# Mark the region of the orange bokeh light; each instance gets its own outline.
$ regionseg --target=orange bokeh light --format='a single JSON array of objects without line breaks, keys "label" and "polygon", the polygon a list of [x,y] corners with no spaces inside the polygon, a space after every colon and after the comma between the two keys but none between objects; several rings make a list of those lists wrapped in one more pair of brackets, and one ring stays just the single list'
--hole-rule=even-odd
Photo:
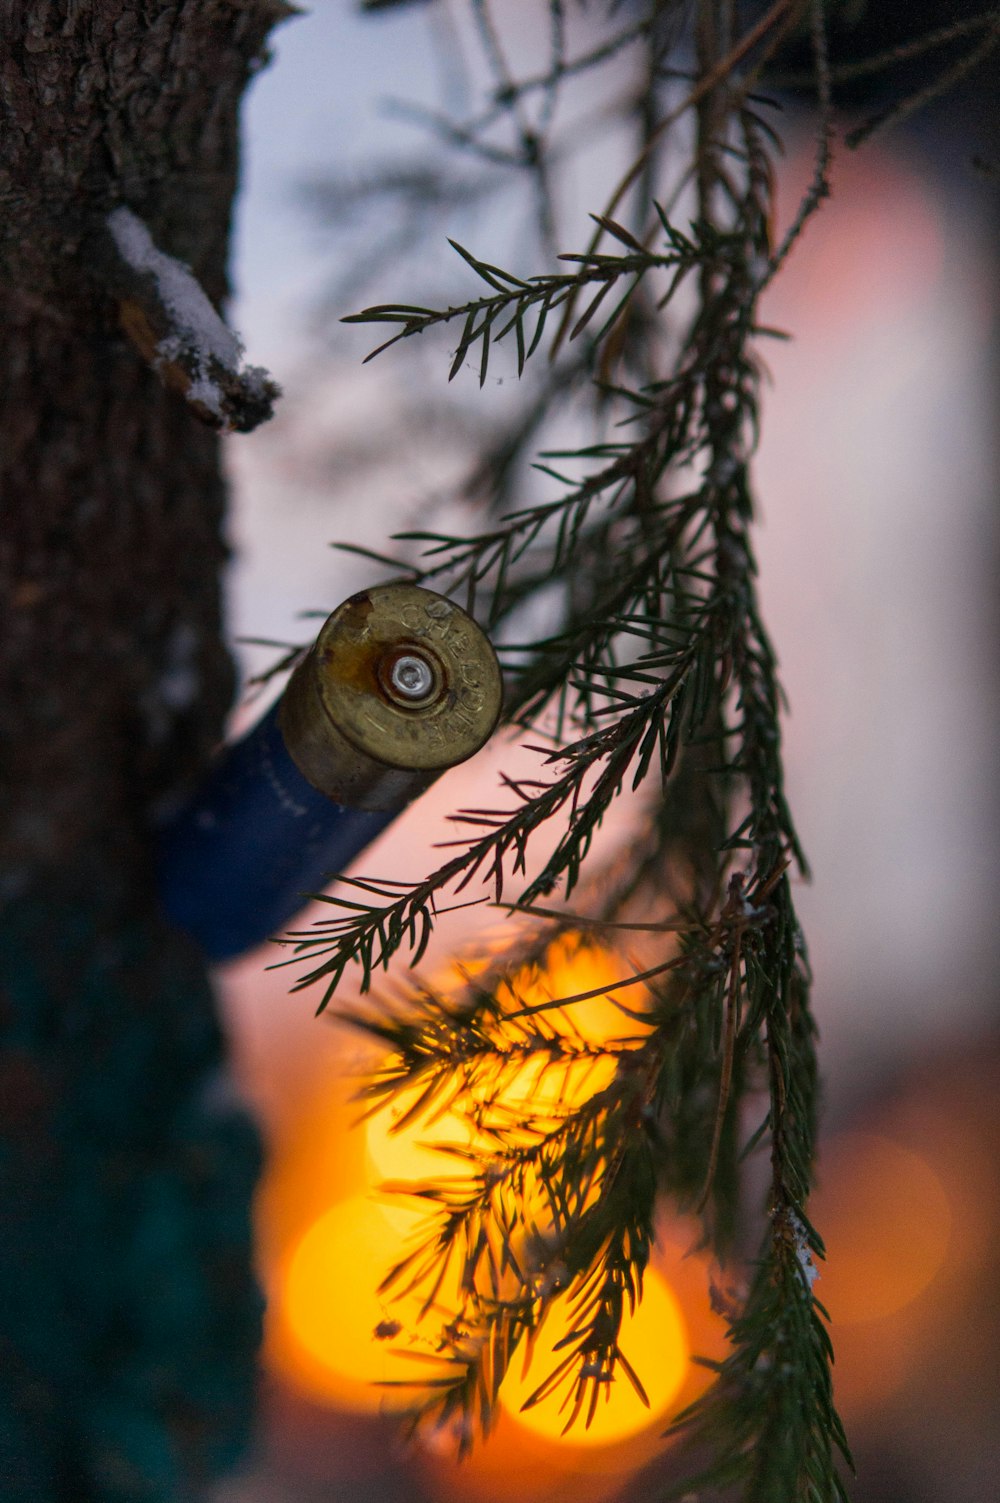
[{"label": "orange bokeh light", "polygon": [[372,1186],[376,1189],[384,1182],[422,1182],[456,1174],[462,1168],[456,1159],[441,1152],[437,1145],[449,1145],[471,1150],[483,1145],[472,1123],[458,1112],[449,1109],[429,1123],[419,1119],[397,1131],[396,1125],[419,1097],[420,1087],[415,1087],[398,1096],[367,1118],[364,1124],[366,1151]]},{"label": "orange bokeh light", "polygon": [[[419,1097],[423,1085],[418,1084],[366,1119],[366,1153],[379,1181],[419,1181],[457,1172],[457,1160],[443,1156],[434,1144],[453,1145],[488,1155],[494,1146],[460,1110],[431,1111],[399,1132],[395,1128]],[[562,1107],[577,1107],[609,1084],[617,1065],[613,1055],[566,1061],[541,1052],[507,1068],[500,1079],[499,1100],[504,1119],[544,1115]],[[542,967],[526,967],[499,990],[500,1002],[511,1011],[611,986],[627,973],[627,965],[614,953],[570,935],[550,944]],[[560,1035],[597,1045],[641,1034],[641,1027],[620,1010],[608,995],[597,995],[567,1007],[547,1009],[542,1015],[546,1027]],[[463,1096],[468,1105],[475,1105],[481,1094],[474,1084]],[[498,1077],[491,1078],[490,1088],[498,1084]]]},{"label": "orange bokeh light", "polygon": [[[612,987],[629,975],[629,967],[617,953],[576,935],[568,934],[550,943],[541,967],[524,967],[499,994],[500,1000],[512,1010]],[[632,1011],[641,1006],[642,986],[586,998],[565,1008],[552,1008],[544,1014],[551,1026],[564,1035],[580,1034],[592,1042],[604,1042],[634,1033],[638,1025],[621,1010],[611,998],[620,994]]]},{"label": "orange bokeh light", "polygon": [[[622,1320],[621,1345],[645,1389],[650,1404],[646,1407],[622,1371],[605,1388],[589,1426],[585,1426],[585,1410],[566,1435],[566,1444],[581,1446],[605,1445],[625,1439],[660,1423],[685,1382],[689,1360],[687,1329],[677,1299],[663,1278],[650,1269],[645,1276],[642,1302]],[[540,1435],[559,1438],[573,1405],[565,1403],[568,1390],[565,1386],[526,1411],[521,1407],[563,1355],[554,1349],[571,1331],[571,1306],[562,1302],[551,1310],[526,1370],[517,1354],[500,1392],[501,1402],[518,1424]]]},{"label": "orange bokeh light", "polygon": [[[389,1303],[378,1295],[376,1285],[403,1248],[400,1233],[378,1205],[365,1195],[356,1195],[328,1209],[312,1223],[294,1245],[278,1273],[270,1315],[267,1352],[277,1370],[299,1390],[317,1402],[368,1412],[405,1405],[405,1399],[393,1406],[389,1392],[379,1384],[424,1376],[423,1368],[402,1356],[393,1340],[380,1339],[375,1330],[386,1321],[415,1319],[417,1299]],[[426,1340],[418,1349],[431,1350]]]},{"label": "orange bokeh light", "polygon": [[[431,1353],[439,1325],[461,1303],[454,1268],[424,1324],[418,1320],[420,1292],[392,1300],[378,1297],[377,1283],[409,1247],[406,1235],[426,1210],[411,1209],[405,1199],[362,1195],[358,1174],[374,1189],[387,1181],[420,1183],[463,1174],[463,1164],[434,1145],[457,1145],[480,1157],[496,1151],[496,1141],[478,1131],[461,1106],[476,1103],[474,1082],[460,1101],[394,1129],[418,1095],[419,1085],[367,1119],[364,1125],[364,1160],[334,1192],[335,1205],[304,1199],[296,1221],[278,1217],[284,1228],[272,1262],[267,1360],[283,1381],[317,1403],[359,1413],[404,1407],[417,1390],[384,1388],[383,1383],[421,1380],[434,1374],[417,1356]],[[651,1407],[644,1406],[621,1370],[602,1396],[589,1428],[582,1416],[563,1440],[562,1389],[525,1413],[520,1406],[551,1368],[552,1348],[564,1332],[569,1303],[553,1307],[526,1374],[517,1353],[502,1390],[496,1433],[463,1469],[463,1496],[487,1496],[486,1473],[510,1477],[515,1460],[531,1454],[537,1479],[567,1477],[580,1467],[619,1476],[656,1449],[666,1420],[704,1388],[708,1375],[690,1361],[689,1352],[718,1356],[722,1322],[707,1313],[706,1270],[702,1257],[688,1257],[689,1229],[677,1226],[646,1273],[643,1302],[623,1325],[622,1347],[646,1388]],[[511,1009],[593,990],[599,995],[565,1009],[545,1009],[545,1025],[564,1036],[588,1041],[641,1040],[643,1029],[599,990],[627,975],[627,963],[592,943],[571,936],[552,943],[540,967],[526,968],[512,981],[507,999]],[[556,1064],[545,1049],[504,1068],[493,1121],[512,1123],[548,1117],[561,1103],[577,1106],[608,1084],[615,1067],[614,1056]],[[332,1115],[343,1125],[345,1104],[331,1100]],[[388,1341],[375,1336],[379,1326],[395,1333]],[[629,1007],[640,1005],[639,995],[629,995]]]},{"label": "orange bokeh light", "polygon": [[824,1236],[827,1254],[816,1293],[830,1314],[837,1360],[833,1379],[837,1402],[847,1419],[887,1403],[940,1340],[939,1305],[955,1275],[953,1181],[941,1178],[935,1158],[882,1133],[849,1131],[835,1136],[821,1150],[817,1188],[809,1212]]},{"label": "orange bokeh light", "polygon": [[[707,1366],[685,1359],[681,1383],[668,1399],[666,1390],[679,1367],[680,1342],[669,1348],[673,1311],[662,1324],[655,1318],[661,1289],[680,1313],[684,1352],[720,1361],[727,1353],[724,1319],[712,1310],[708,1296],[710,1261],[706,1252],[692,1250],[698,1239],[694,1222],[664,1219],[658,1227],[652,1264],[645,1281],[647,1299],[624,1328],[623,1346],[654,1402],[648,1411],[635,1398],[634,1427],[618,1433],[584,1432],[582,1418],[564,1438],[559,1435],[566,1414],[559,1416],[560,1392],[524,1415],[518,1407],[551,1369],[551,1347],[560,1313],[555,1307],[546,1337],[544,1330],[527,1380],[522,1379],[519,1353],[503,1386],[497,1425],[487,1442],[475,1447],[470,1457],[457,1463],[446,1440],[421,1452],[421,1470],[427,1472],[430,1495],[454,1503],[510,1503],[594,1503],[618,1493],[626,1476],[658,1455],[670,1442],[663,1437],[670,1420],[704,1391],[713,1378]],[[619,1373],[609,1415],[630,1385]],[[664,1374],[657,1374],[665,1355]]]},{"label": "orange bokeh light", "polygon": [[885,1319],[909,1305],[925,1291],[944,1264],[950,1241],[952,1214],[948,1194],[931,1165],[916,1152],[876,1133],[841,1133],[828,1143],[821,1156],[819,1186],[810,1210],[824,1233],[828,1253],[819,1294],[835,1326],[864,1324]]}]

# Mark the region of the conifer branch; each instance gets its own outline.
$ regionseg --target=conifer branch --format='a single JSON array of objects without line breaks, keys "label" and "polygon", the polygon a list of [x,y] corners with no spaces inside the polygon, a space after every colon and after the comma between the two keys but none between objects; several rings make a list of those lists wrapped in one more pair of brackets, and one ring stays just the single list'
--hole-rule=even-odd
[{"label": "conifer branch", "polygon": [[[346,323],[399,323],[399,331],[364,357],[369,361],[399,341],[459,318],[464,319],[463,330],[448,375],[452,380],[477,344],[481,346],[479,365],[480,386],[486,381],[492,344],[498,343],[513,330],[519,376],[541,342],[548,317],[586,286],[597,283],[597,292],[572,327],[571,340],[583,332],[621,279],[633,278],[593,338],[598,342],[607,336],[650,271],[670,270],[674,276],[666,297],[670,297],[687,271],[700,264],[698,246],[663,219],[669,250],[658,255],[648,251],[623,227],[605,218],[598,223],[628,248],[629,254],[563,253],[558,259],[580,263],[580,272],[535,277],[525,281],[477,258],[454,240],[449,244],[495,294],[440,311],[403,304],[376,305],[341,320]],[[534,327],[529,328],[526,321],[529,314],[535,315]]]},{"label": "conifer branch", "polygon": [[[447,307],[378,303],[346,320],[394,327],[383,346],[462,321],[449,376],[472,357],[484,382],[497,341],[513,335],[519,375],[544,347],[550,362],[533,398],[469,479],[478,523],[468,532],[407,531],[390,566],[463,599],[496,632],[508,669],[507,719],[549,740],[538,778],[505,779],[502,805],[458,811],[452,853],[417,884],[355,878],[325,900],[335,915],[286,938],[301,986],[322,985],[322,1009],[354,965],[364,994],[397,954],[418,965],[440,914],[453,901],[493,901],[515,918],[508,950],[445,993],[414,978],[397,1001],[343,1013],[386,1051],[362,1093],[372,1108],[395,1101],[405,1124],[432,1126],[448,1111],[467,1119],[473,1146],[446,1145],[455,1173],[407,1188],[427,1216],[382,1286],[386,1295],[421,1295],[425,1375],[410,1383],[412,1423],[453,1426],[461,1450],[490,1428],[514,1352],[533,1340],[557,1301],[569,1306],[572,1329],[527,1405],[561,1395],[566,1425],[587,1424],[613,1381],[645,1393],[622,1338],[624,1314],[641,1295],[659,1196],[701,1218],[706,1242],[730,1261],[761,1248],[713,1387],[675,1422],[707,1466],[677,1490],[739,1488],[745,1503],[844,1503],[848,1446],[832,1400],[829,1340],[813,1287],[823,1242],[809,1220],[818,1088],[809,968],[791,881],[808,870],[785,795],[777,666],[757,600],[752,473],[761,380],[759,299],[828,192],[837,69],[828,59],[826,0],[777,0],[741,33],[728,0],[698,0],[693,29],[697,64],[680,100],[663,89],[682,74],[669,66],[688,8],[659,3],[569,60],[562,4],[549,0],[548,65],[520,81],[511,73],[488,0],[473,0],[494,82],[486,111],[455,131],[479,150],[493,149],[495,124],[506,120],[517,139],[507,154],[544,184],[560,79],[641,52],[640,141],[584,251],[562,257],[576,269],[523,277],[454,246],[489,292]],[[784,238],[772,244],[773,162],[781,143],[756,90],[785,37],[800,24],[808,30],[818,115],[814,177]],[[539,457],[547,492],[510,507],[519,460],[560,403],[571,401],[593,421],[589,441]],[[565,997],[545,985],[552,958],[625,938],[615,978]],[[598,866],[593,837],[619,799],[634,795],[635,832],[627,853]],[[748,1229],[740,1191],[745,1158],[767,1150],[771,1177],[762,1223]],[[995,45],[993,13],[913,43],[910,52],[973,36],[968,68]],[[622,1017],[616,1037],[589,1038],[573,1015],[596,989]],[[663,192],[666,145],[681,118],[692,123],[694,143],[674,194]],[[551,607],[545,634],[518,641],[518,623],[543,600]]]}]

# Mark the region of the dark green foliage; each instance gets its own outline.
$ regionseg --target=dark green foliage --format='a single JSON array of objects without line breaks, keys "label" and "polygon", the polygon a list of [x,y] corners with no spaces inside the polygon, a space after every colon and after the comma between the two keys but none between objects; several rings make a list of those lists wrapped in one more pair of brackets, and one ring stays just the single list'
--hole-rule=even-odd
[{"label": "dark green foliage", "polygon": [[[508,671],[507,718],[545,740],[538,779],[507,779],[505,807],[459,811],[453,853],[418,885],[354,880],[328,899],[333,916],[288,939],[304,986],[322,983],[324,1007],[352,965],[365,992],[398,952],[418,964],[444,901],[503,900],[520,915],[508,955],[446,994],[416,982],[396,1006],[346,1015],[385,1046],[385,1062],[364,1093],[374,1103],[399,1098],[428,1131],[446,1109],[464,1114],[481,1135],[474,1150],[452,1148],[455,1176],[409,1188],[429,1214],[411,1248],[383,1283],[388,1294],[419,1290],[435,1334],[414,1387],[413,1421],[453,1424],[462,1449],[490,1425],[503,1378],[518,1343],[531,1340],[555,1300],[569,1302],[573,1330],[528,1403],[560,1391],[567,1425],[588,1422],[610,1380],[643,1386],[620,1345],[623,1312],[641,1293],[658,1196],[702,1217],[705,1240],[732,1262],[761,1244],[757,1216],[746,1217],[743,1170],[750,1155],[770,1153],[764,1236],[715,1386],[677,1422],[708,1467],[678,1490],[740,1488],[747,1503],[842,1503],[848,1450],[832,1401],[829,1342],[811,1282],[823,1245],[808,1221],[818,1089],[807,958],[793,906],[792,875],[808,873],[784,793],[776,660],[759,612],[752,535],[755,507],[750,466],[757,437],[761,375],[758,299],[828,190],[832,97],[822,0],[778,0],[741,36],[731,33],[734,8],[715,0],[684,6],[611,7],[606,38],[569,62],[561,4],[548,6],[555,59],[536,79],[512,81],[487,0],[473,4],[497,85],[493,106],[448,137],[484,149],[503,120],[521,145],[510,153],[546,196],[545,147],[528,109],[565,77],[637,53],[639,148],[585,250],[561,257],[577,270],[520,277],[454,245],[489,293],[443,309],[380,303],[346,321],[393,326],[389,345],[459,321],[449,376],[473,359],[482,385],[499,340],[513,341],[518,374],[549,357],[535,397],[485,458],[468,490],[483,509],[472,535],[407,532],[395,567],[466,602],[495,631]],[[756,93],[769,59],[797,27],[809,43],[819,116],[814,179],[783,239],[772,241],[776,111]],[[627,943],[637,956],[606,991],[621,1010],[622,1037],[595,1042],[571,1024],[576,997],[538,996],[538,976],[554,934],[562,944]],[[547,498],[511,506],[518,461],[561,402],[590,420],[590,440],[541,458]],[[614,804],[634,793],[635,826],[623,856],[594,870],[593,838]],[[686,223],[656,188],[672,152],[689,155],[674,198],[689,193]],[[528,1066],[565,1087],[556,1105],[517,1094]],[[582,1101],[566,1084],[588,1062],[605,1073]],[[545,601],[549,626],[520,643],[518,624]],[[685,37],[697,56],[693,75],[670,65]],[[448,1276],[461,1292],[455,1308],[437,1309]],[[687,117],[694,135],[677,145],[669,131]],[[664,79],[690,92],[666,101]]]},{"label": "dark green foliage", "polygon": [[365,357],[369,360],[403,339],[458,318],[465,320],[449,373],[452,380],[477,344],[481,346],[479,361],[480,386],[485,383],[491,347],[513,331],[519,377],[527,360],[538,348],[550,315],[572,303],[583,289],[596,283],[598,289],[573,323],[569,338],[577,338],[591,323],[607,296],[623,278],[629,280],[609,313],[606,309],[594,338],[599,341],[608,335],[649,271],[670,269],[674,276],[663,301],[667,301],[683,276],[702,262],[699,246],[670,225],[660,211],[669,250],[658,255],[647,251],[628,231],[607,217],[595,218],[600,227],[628,248],[628,255],[564,254],[558,259],[581,263],[579,273],[533,277],[527,282],[480,260],[453,240],[451,246],[496,293],[441,312],[402,304],[379,305],[345,318],[344,322],[401,324],[399,331]]}]

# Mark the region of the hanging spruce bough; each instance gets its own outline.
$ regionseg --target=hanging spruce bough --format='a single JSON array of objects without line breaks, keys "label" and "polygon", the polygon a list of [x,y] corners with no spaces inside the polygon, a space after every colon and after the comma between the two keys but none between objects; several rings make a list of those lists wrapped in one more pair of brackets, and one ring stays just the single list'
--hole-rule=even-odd
[{"label": "hanging spruce bough", "polygon": [[[484,383],[498,346],[511,348],[519,374],[550,357],[527,412],[476,473],[493,509],[474,536],[409,533],[408,574],[477,611],[509,656],[508,719],[556,738],[535,779],[506,780],[507,807],[461,811],[453,854],[419,884],[355,880],[326,921],[290,938],[303,986],[319,986],[325,1007],[345,974],[359,968],[363,991],[397,954],[417,965],[441,907],[490,893],[519,912],[510,953],[446,994],[414,981],[401,1004],[349,1015],[387,1048],[368,1098],[406,1102],[404,1121],[431,1124],[448,1108],[465,1114],[479,1131],[477,1148],[458,1151],[456,1176],[416,1189],[429,1219],[382,1289],[389,1295],[420,1291],[434,1338],[428,1380],[414,1383],[413,1423],[453,1424],[463,1448],[489,1428],[514,1349],[538,1330],[555,1300],[569,1304],[571,1333],[528,1404],[562,1392],[566,1425],[587,1424],[613,1381],[644,1389],[620,1342],[623,1315],[641,1296],[659,1197],[702,1216],[706,1238],[723,1259],[752,1247],[740,1208],[743,1170],[750,1153],[769,1153],[770,1174],[749,1284],[713,1387],[676,1423],[707,1467],[683,1487],[737,1488],[745,1500],[843,1500],[847,1444],[832,1401],[830,1344],[813,1284],[824,1246],[807,1213],[815,1143],[817,1076],[806,951],[794,909],[792,877],[807,870],[784,793],[776,664],[757,601],[750,463],[759,424],[759,298],[827,189],[832,88],[822,0],[778,0],[739,32],[728,0],[609,8],[608,32],[570,56],[563,3],[541,6],[553,55],[538,77],[513,78],[487,0],[471,6],[496,83],[485,114],[444,133],[491,161],[503,156],[536,182],[546,234],[550,166],[545,138],[559,83],[637,57],[636,159],[595,222],[592,240],[544,275],[517,275],[455,245],[483,289],[459,306],[376,305],[348,319],[391,331],[375,352],[440,330],[452,377],[471,362]],[[815,178],[785,239],[772,243],[776,111],[755,95],[774,53],[798,31],[809,46],[818,118]],[[597,1044],[565,1022],[579,998],[529,999],[514,979],[541,962],[555,934],[623,939],[641,959],[607,989],[622,1011],[622,1037]],[[554,499],[507,510],[515,460],[568,390],[575,414],[593,422],[592,440],[537,467],[559,487]],[[616,801],[632,794],[640,825],[620,859],[594,870],[593,837]],[[592,1094],[518,1091],[528,1061],[556,1082],[598,1057],[615,1068]],[[512,629],[543,598],[553,620],[543,639],[513,646]],[[977,54],[1000,38],[995,15],[967,34]],[[924,51],[964,41],[959,33],[922,40]],[[660,190],[674,164],[673,206]],[[441,1317],[447,1287],[459,1291]]]}]

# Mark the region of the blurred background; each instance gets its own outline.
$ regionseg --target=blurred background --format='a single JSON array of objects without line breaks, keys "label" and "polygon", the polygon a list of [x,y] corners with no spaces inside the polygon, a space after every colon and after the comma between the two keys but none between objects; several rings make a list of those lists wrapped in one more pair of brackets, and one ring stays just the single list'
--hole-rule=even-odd
[{"label": "blurred background", "polygon": [[[836,158],[833,194],[769,293],[764,318],[795,336],[765,350],[770,371],[757,473],[762,598],[791,706],[785,733],[790,800],[816,877],[798,896],[813,963],[826,1083],[825,1136],[814,1218],[830,1251],[818,1292],[832,1314],[838,1400],[859,1462],[858,1503],[986,1503],[997,1495],[1000,1183],[1000,1081],[995,974],[998,955],[996,493],[997,326],[996,171],[962,104]],[[490,163],[475,163],[448,193],[428,182],[441,207],[433,238],[420,237],[419,188],[372,195],[372,183],[421,161],[427,132],[414,109],[460,108],[477,81],[462,0],[364,14],[340,0],[318,0],[312,12],[278,28],[273,65],[255,82],[245,115],[245,179],[238,210],[234,321],[249,349],[286,387],[276,420],[227,448],[234,494],[229,607],[233,636],[297,643],[315,631],[302,611],[323,614],[373,579],[372,567],[326,546],[335,538],[379,550],[396,529],[458,516],[454,495],[485,437],[518,403],[514,376],[446,383],[447,335],[427,352],[406,345],[364,367],[371,334],[337,322],[370,301],[419,301],[421,286],[455,286],[446,234],[500,263],[523,242],[529,211],[489,192]],[[215,1489],[213,1503],[332,1503],[336,1500],[624,1500],[651,1497],[672,1469],[663,1427],[706,1381],[692,1355],[720,1356],[724,1323],[690,1227],[664,1213],[659,1256],[626,1350],[651,1386],[652,1412],[622,1392],[595,1431],[560,1440],[556,1411],[517,1412],[526,1387],[511,1380],[496,1435],[461,1465],[431,1442],[404,1449],[376,1382],[398,1373],[373,1329],[393,1315],[373,1291],[404,1239],[408,1213],[373,1192],[382,1180],[428,1173],[436,1161],[380,1116],[358,1126],[357,1078],[372,1056],[354,1033],[314,1013],[317,996],[287,993],[295,971],[266,969],[280,953],[265,948],[220,972],[240,1087],[263,1121],[270,1159],[258,1203],[260,1270],[269,1305],[258,1446],[242,1472]],[[365,873],[420,877],[454,807],[485,800],[524,753],[508,740],[446,776],[361,859]],[[598,144],[566,177],[559,249],[576,249],[619,159],[599,109],[579,94],[570,104]],[[778,207],[787,221],[812,168],[809,120],[789,97]],[[551,952],[552,987],[586,990],[612,978],[613,957]],[[451,950],[484,942],[482,910],[453,917],[426,966],[445,976]],[[513,52],[536,45],[537,7],[511,0],[504,33]],[[277,653],[245,643],[238,647],[245,682]],[[522,249],[512,269],[531,273],[545,264]],[[261,698],[238,709],[234,729],[260,714]]]}]

